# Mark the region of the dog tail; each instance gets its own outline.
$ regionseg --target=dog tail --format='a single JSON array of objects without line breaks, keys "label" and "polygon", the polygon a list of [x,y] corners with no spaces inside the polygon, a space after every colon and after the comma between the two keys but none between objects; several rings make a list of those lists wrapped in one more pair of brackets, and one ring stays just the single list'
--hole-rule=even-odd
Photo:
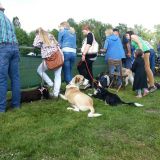
[{"label": "dog tail", "polygon": [[66,95],[59,94],[60,98],[64,99],[62,100],[66,100],[68,99],[64,96]]},{"label": "dog tail", "polygon": [[103,114],[89,112],[88,115],[89,118],[96,117],[98,117],[102,115]]},{"label": "dog tail", "polygon": [[122,101],[123,104],[134,105],[132,106],[139,107],[143,107],[145,105],[139,104],[141,103],[131,102],[124,102]]}]

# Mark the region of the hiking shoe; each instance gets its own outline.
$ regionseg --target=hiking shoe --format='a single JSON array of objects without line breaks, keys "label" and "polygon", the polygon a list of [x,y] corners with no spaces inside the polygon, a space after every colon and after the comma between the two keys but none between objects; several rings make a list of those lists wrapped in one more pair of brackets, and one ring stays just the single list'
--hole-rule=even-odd
[{"label": "hiking shoe", "polygon": [[150,87],[149,88],[149,92],[153,92],[157,90],[157,87],[156,86],[152,86]]}]

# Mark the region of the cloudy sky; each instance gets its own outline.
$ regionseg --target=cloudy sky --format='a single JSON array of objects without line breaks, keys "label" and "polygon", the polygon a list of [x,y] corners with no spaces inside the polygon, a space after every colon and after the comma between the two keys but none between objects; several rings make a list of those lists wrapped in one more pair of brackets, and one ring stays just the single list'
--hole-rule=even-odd
[{"label": "cloudy sky", "polygon": [[94,0],[96,1],[90,0],[0,0],[5,8],[5,14],[12,20],[13,17],[18,16],[20,20],[23,29],[29,32],[34,30],[40,26],[47,30],[48,29],[58,28],[59,23],[65,21],[69,18],[73,18],[78,24],[82,20],[93,18],[100,21],[104,23],[111,23],[114,27],[119,23],[124,23],[131,27],[135,24],[142,24],[145,28],[149,29],[153,29],[155,24],[160,24],[160,1],[158,0],[99,0]]}]

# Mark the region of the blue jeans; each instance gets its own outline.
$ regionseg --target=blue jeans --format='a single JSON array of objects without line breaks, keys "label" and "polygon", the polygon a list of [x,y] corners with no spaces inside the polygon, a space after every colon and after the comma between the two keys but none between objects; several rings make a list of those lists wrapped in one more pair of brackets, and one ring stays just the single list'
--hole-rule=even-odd
[{"label": "blue jeans", "polygon": [[6,101],[7,89],[7,84],[8,74],[11,81],[12,98],[11,102],[11,106],[15,108],[21,107],[20,106],[20,84],[19,67],[19,61],[20,59],[19,54],[19,50],[17,45],[5,44],[0,44],[0,112],[5,112],[6,108]]},{"label": "blue jeans", "polygon": [[[109,69],[109,73],[112,74],[115,72],[116,69],[116,73],[117,71],[120,75],[120,66],[115,67],[114,65],[110,65]],[[120,76],[118,76],[118,80],[117,84],[118,86],[122,84],[122,80],[121,80]],[[114,77],[111,77],[111,81],[112,81]]]},{"label": "blue jeans", "polygon": [[64,63],[63,67],[64,79],[67,84],[71,81],[73,77],[72,76],[72,70],[74,63],[76,59],[76,53],[68,52],[63,52],[64,56]]},{"label": "blue jeans", "polygon": [[124,66],[125,68],[130,69],[132,68],[132,65],[134,61],[134,53],[132,52],[130,57],[126,56]]},{"label": "blue jeans", "polygon": [[150,49],[150,67],[153,73],[154,75],[155,73],[155,53],[154,49]]}]

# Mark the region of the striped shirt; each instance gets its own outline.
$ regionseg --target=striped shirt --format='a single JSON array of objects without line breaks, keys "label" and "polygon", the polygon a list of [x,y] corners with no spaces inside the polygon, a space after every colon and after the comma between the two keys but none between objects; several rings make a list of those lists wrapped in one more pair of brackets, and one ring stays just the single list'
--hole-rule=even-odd
[{"label": "striped shirt", "polygon": [[147,41],[145,41],[145,44],[151,49],[153,49],[153,45],[152,47],[151,44]]},{"label": "striped shirt", "polygon": [[16,37],[14,30],[14,29],[13,25],[10,21],[0,9],[0,44],[3,43],[18,43]]},{"label": "striped shirt", "polygon": [[40,48],[41,48],[41,57],[44,58],[50,57],[53,53],[57,51],[57,47],[53,40],[53,36],[50,34],[49,33],[49,38],[51,41],[51,46],[48,46],[44,43],[43,42],[39,35],[36,35],[35,40],[34,38],[33,46]]}]

